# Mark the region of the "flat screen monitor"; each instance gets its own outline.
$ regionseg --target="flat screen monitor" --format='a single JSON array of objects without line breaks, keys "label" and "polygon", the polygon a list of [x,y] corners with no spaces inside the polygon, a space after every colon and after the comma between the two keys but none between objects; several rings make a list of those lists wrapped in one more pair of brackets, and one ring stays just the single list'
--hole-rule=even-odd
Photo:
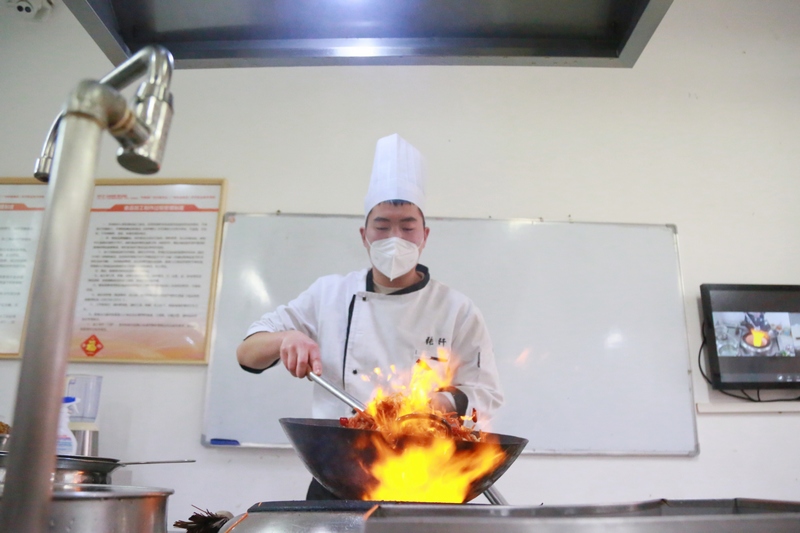
[{"label": "flat screen monitor", "polygon": [[776,389],[800,388],[800,286],[786,285],[756,285],[702,284],[701,291],[705,334],[712,387],[719,389]]}]

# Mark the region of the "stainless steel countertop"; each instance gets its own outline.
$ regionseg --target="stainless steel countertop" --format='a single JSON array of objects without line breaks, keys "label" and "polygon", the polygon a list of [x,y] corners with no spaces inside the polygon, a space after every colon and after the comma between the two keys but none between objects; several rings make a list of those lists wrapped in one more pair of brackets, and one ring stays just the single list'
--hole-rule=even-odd
[{"label": "stainless steel countertop", "polygon": [[247,514],[236,517],[223,528],[222,532],[233,531],[237,533],[290,531],[385,533],[433,532],[474,533],[495,530],[514,533],[594,533],[598,532],[633,533],[784,533],[800,531],[800,503],[745,499],[719,500],[655,500],[629,504],[570,506],[511,506],[424,504],[396,504],[357,502],[350,510],[337,501],[338,509],[315,508],[304,502],[268,502],[251,507]]}]

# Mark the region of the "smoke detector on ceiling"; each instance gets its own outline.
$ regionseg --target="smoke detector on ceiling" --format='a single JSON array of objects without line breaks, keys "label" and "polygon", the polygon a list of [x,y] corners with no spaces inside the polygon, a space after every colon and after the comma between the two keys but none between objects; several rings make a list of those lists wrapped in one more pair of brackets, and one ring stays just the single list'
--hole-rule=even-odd
[{"label": "smoke detector on ceiling", "polygon": [[53,8],[53,0],[6,0],[7,9],[11,11],[19,19],[24,19],[33,21],[43,19]]}]

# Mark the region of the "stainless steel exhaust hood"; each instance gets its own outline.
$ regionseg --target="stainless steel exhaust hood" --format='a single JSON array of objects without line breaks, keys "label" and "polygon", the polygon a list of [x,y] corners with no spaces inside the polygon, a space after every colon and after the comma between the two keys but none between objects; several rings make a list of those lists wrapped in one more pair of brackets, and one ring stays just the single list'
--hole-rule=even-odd
[{"label": "stainless steel exhaust hood", "polygon": [[67,6],[113,63],[117,65],[148,44],[162,45],[172,52],[177,68],[337,65],[551,65],[604,67],[633,67],[673,0],[138,0],[63,0]]}]

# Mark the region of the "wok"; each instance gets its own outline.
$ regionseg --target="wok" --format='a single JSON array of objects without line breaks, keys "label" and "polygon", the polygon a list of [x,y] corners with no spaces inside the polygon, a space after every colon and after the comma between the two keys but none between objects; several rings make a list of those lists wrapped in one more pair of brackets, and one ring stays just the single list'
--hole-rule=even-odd
[{"label": "wok", "polygon": [[[179,460],[132,462],[122,462],[116,459],[102,457],[86,456],[58,455],[56,459],[56,470],[53,477],[53,483],[74,484],[110,484],[110,473],[118,468],[132,465],[184,463],[195,462],[194,460]],[[0,451],[0,483],[3,482],[9,454],[4,451]]]},{"label": "wok", "polygon": [[754,355],[766,355],[772,348],[772,338],[767,334],[763,339],[763,344],[760,346],[756,346],[752,343],[754,334],[746,332],[741,337],[740,345],[747,354]]},{"label": "wok", "polygon": [[[377,482],[368,469],[377,457],[372,438],[381,434],[375,431],[352,429],[341,426],[339,420],[295,418],[281,418],[280,423],[309,472],[327,489],[341,499],[361,500],[367,489]],[[501,477],[522,451],[527,443],[527,439],[505,435],[483,433],[498,443],[505,454],[503,461],[493,470],[472,483],[465,501],[470,501],[488,489],[495,481]],[[456,445],[456,454],[463,454],[490,444],[485,442],[471,442],[457,440]]]}]

